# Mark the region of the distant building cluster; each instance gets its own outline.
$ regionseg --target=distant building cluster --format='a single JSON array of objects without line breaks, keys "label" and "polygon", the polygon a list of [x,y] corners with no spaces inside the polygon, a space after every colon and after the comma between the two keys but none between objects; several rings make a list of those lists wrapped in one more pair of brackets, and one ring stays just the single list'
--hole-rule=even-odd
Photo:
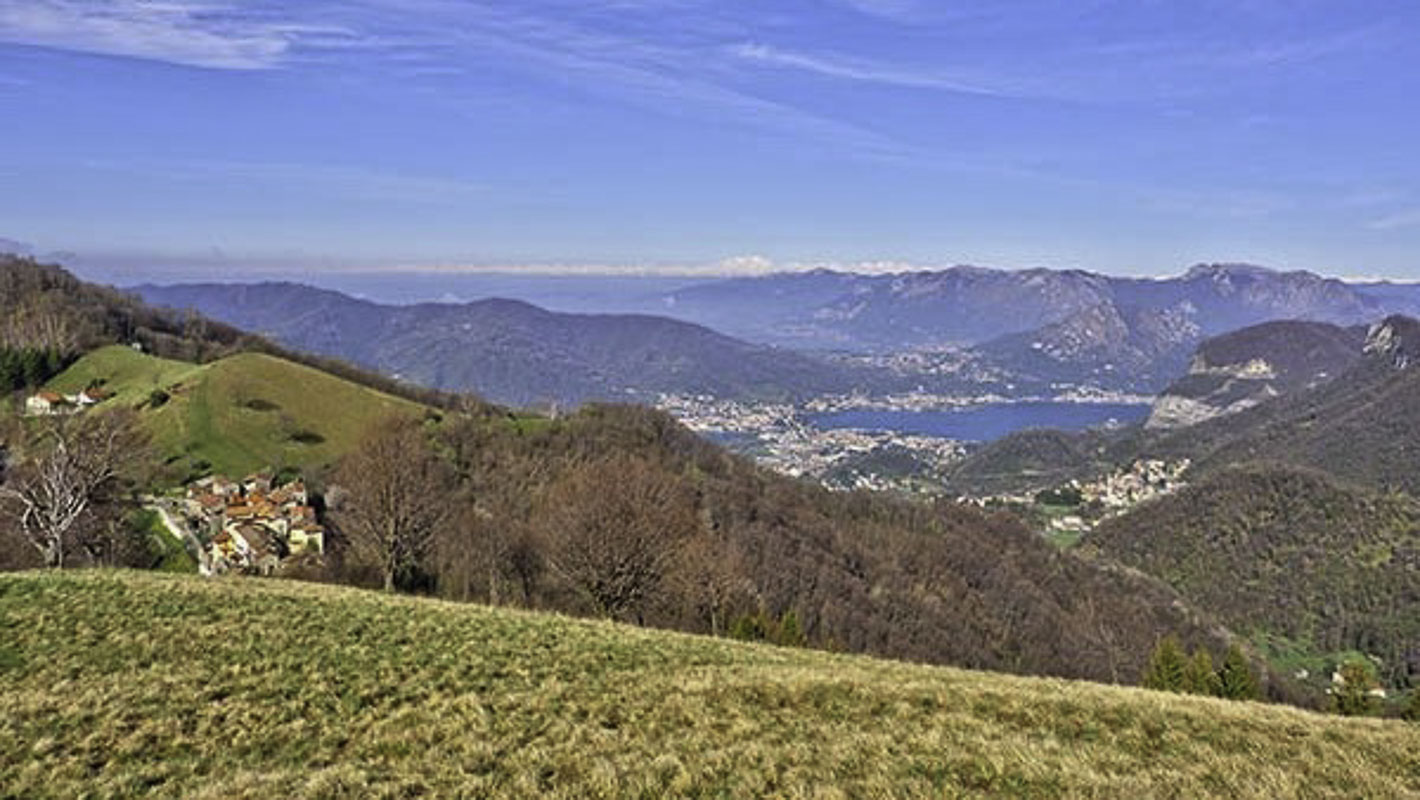
[{"label": "distant building cluster", "polygon": [[[752,456],[758,463],[786,475],[813,479],[833,490],[857,489],[918,491],[927,481],[876,473],[870,465],[861,470],[850,466],[846,474],[829,475],[849,462],[889,450],[908,453],[931,471],[939,470],[965,456],[963,443],[943,437],[909,435],[885,430],[849,429],[821,429],[802,417],[794,405],[723,400],[707,395],[661,394],[656,407],[671,414],[693,431],[714,437],[735,436],[721,441],[735,451]],[[829,401],[821,399],[807,404],[805,409],[827,409]]]},{"label": "distant building cluster", "polygon": [[221,476],[211,476],[195,482],[187,488],[185,503],[187,515],[206,531],[208,568],[214,573],[234,571],[270,575],[286,559],[307,553],[320,555],[324,552],[325,530],[318,522],[304,483],[298,480],[279,486],[274,485],[272,475],[258,472],[238,482]]},{"label": "distant building cluster", "polygon": [[1181,477],[1191,464],[1190,459],[1185,458],[1178,461],[1172,462],[1156,459],[1142,459],[1134,462],[1128,467],[1110,474],[1099,480],[1085,483],[1072,482],[1072,486],[1079,489],[1085,503],[1097,501],[1107,508],[1126,509],[1146,500],[1175,491],[1182,486]]},{"label": "distant building cluster", "polygon": [[91,387],[73,395],[65,395],[48,391],[37,392],[26,399],[25,409],[27,414],[33,416],[54,416],[78,413],[110,398],[113,394],[104,389]]}]

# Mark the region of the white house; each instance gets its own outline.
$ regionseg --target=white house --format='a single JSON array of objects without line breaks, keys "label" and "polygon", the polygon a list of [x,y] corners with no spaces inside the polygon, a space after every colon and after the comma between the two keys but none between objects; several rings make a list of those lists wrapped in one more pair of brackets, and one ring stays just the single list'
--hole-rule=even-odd
[{"label": "white house", "polygon": [[73,406],[64,396],[51,392],[40,392],[29,397],[26,402],[26,412],[31,415],[52,415],[68,413],[73,410]]}]

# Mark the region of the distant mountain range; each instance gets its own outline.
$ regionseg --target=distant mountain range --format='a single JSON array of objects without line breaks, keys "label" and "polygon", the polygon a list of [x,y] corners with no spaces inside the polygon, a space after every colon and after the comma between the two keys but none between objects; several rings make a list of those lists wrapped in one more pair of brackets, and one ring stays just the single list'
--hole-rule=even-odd
[{"label": "distant mountain range", "polygon": [[906,347],[981,344],[1006,335],[1040,331],[1102,306],[1114,310],[1102,316],[1130,318],[1145,310],[1179,312],[1197,326],[1199,339],[1272,319],[1301,319],[1350,324],[1372,320],[1391,310],[1403,312],[1420,303],[1420,287],[1398,284],[1353,284],[1303,271],[1281,272],[1249,264],[1200,264],[1178,277],[1155,279],[1114,277],[1085,271],[1037,269],[1010,271],[964,266],[941,270],[878,275],[816,271],[734,279],[684,288],[663,296],[663,312],[752,340],[831,348],[898,350]]},{"label": "distant mountain range", "polygon": [[[135,289],[149,303],[192,310],[267,335],[289,346],[339,357],[435,388],[477,391],[498,402],[517,404],[653,397],[657,392],[700,393],[738,399],[790,399],[856,390],[880,393],[918,387],[940,393],[1048,396],[1073,385],[1147,394],[1160,392],[1187,370],[1195,347],[1207,338],[1268,321],[1291,319],[1349,327],[1420,307],[1420,286],[1384,283],[1352,284],[1306,272],[1279,272],[1244,264],[1197,265],[1179,277],[1162,279],[1117,278],[1078,270],[1007,271],[968,267],[881,276],[821,270],[699,283],[650,301],[662,314],[561,314],[513,300],[385,305],[295,283],[146,285]],[[943,348],[956,351],[954,368],[916,373],[873,368],[820,357],[819,353],[881,354]],[[1192,392],[1209,381],[1194,377]]]},{"label": "distant mountain range", "polygon": [[345,359],[420,384],[441,389],[473,391],[495,402],[520,405],[550,402],[575,403],[593,399],[646,401],[658,392],[701,393],[729,398],[780,400],[831,392],[847,392],[873,380],[868,372],[770,346],[746,343],[697,325],[664,317],[635,314],[571,314],[551,312],[516,300],[490,299],[472,302],[383,305],[292,282],[252,284],[195,284],[135,287],[134,291],[150,304],[189,310],[268,336],[291,347]]},{"label": "distant mountain range", "polygon": [[967,349],[977,371],[999,372],[1021,389],[1036,391],[1057,383],[1088,383],[1111,389],[1152,392],[1162,389],[1187,366],[1192,349],[1205,338],[1271,320],[1308,320],[1343,325],[1366,324],[1389,313],[1420,312],[1420,286],[1387,283],[1353,284],[1307,272],[1280,272],[1248,264],[1207,264],[1195,266],[1179,277],[1159,279],[1122,278],[1075,270],[1007,271],[970,267],[885,275],[865,275],[825,271],[733,279],[681,289],[662,297],[664,313],[712,326],[748,340],[799,348],[878,352],[947,347]]}]

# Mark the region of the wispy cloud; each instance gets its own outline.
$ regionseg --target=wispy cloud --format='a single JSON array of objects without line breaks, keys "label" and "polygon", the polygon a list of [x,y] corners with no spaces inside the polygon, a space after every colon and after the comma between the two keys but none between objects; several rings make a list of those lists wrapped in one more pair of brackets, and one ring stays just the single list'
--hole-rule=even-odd
[{"label": "wispy cloud", "polygon": [[1371,220],[1366,225],[1368,229],[1379,231],[1387,231],[1420,227],[1420,207],[1401,210],[1394,213]]},{"label": "wispy cloud", "polygon": [[250,70],[270,69],[281,65],[297,46],[346,47],[357,38],[350,30],[327,26],[299,24],[280,17],[231,6],[187,0],[114,0],[108,3],[85,0],[8,0],[0,5],[0,41],[103,55],[131,57],[211,69]]},{"label": "wispy cloud", "polygon": [[860,60],[826,57],[784,50],[763,44],[743,43],[730,47],[730,52],[739,59],[772,66],[794,69],[837,78],[909,88],[937,90],[977,95],[998,96],[1013,93],[1002,87],[995,87],[931,70],[914,70]]},{"label": "wispy cloud", "polygon": [[459,54],[475,53],[484,60],[493,57],[590,94],[616,97],[662,114],[708,118],[720,124],[729,121],[748,128],[783,134],[876,157],[901,158],[908,149],[890,136],[781,101],[760,96],[729,84],[711,62],[723,55],[721,49],[671,35],[654,40],[597,29],[548,16],[507,9],[459,9],[459,25],[446,28],[445,41]]},{"label": "wispy cloud", "polygon": [[897,21],[909,21],[916,18],[921,13],[921,3],[916,0],[839,0],[842,4],[865,15]]}]

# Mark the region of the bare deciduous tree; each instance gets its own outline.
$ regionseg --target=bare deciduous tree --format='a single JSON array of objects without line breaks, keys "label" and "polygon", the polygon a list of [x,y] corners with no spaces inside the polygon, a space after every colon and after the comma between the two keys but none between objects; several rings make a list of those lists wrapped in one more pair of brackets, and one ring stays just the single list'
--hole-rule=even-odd
[{"label": "bare deciduous tree", "polygon": [[344,493],[332,517],[348,537],[355,555],[379,567],[386,592],[394,590],[397,576],[419,565],[436,533],[449,519],[453,505],[451,473],[445,462],[432,450],[421,422],[412,418],[396,417],[379,424],[342,463],[334,479]]},{"label": "bare deciduous tree", "polygon": [[147,441],[131,411],[118,410],[73,416],[44,418],[22,437],[14,463],[6,471],[0,491],[0,510],[38,551],[47,567],[62,568],[75,536],[88,525],[102,525],[98,511],[112,500],[126,472],[142,461]]},{"label": "bare deciduous tree", "polygon": [[751,583],[746,576],[747,572],[741,552],[723,533],[712,530],[708,521],[702,520],[701,531],[685,540],[678,553],[671,576],[676,590],[690,609],[703,623],[708,624],[711,635],[719,636],[725,632],[727,616],[738,602],[746,602],[751,592]]},{"label": "bare deciduous tree", "polygon": [[537,518],[548,546],[547,559],[552,568],[587,595],[599,614],[615,617],[642,610],[643,604],[672,567],[680,542],[697,527],[694,505],[688,491],[674,476],[643,459],[618,455],[577,465],[549,488]]}]

